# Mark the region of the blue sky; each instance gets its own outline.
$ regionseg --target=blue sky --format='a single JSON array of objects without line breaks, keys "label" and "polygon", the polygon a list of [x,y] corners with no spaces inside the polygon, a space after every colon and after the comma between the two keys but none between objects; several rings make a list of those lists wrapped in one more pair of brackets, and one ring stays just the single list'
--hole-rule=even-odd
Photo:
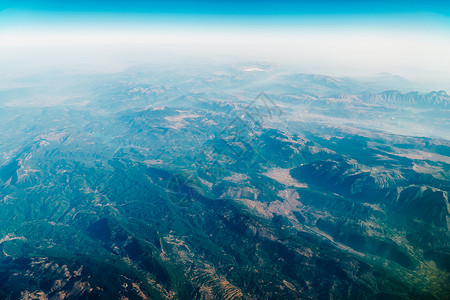
[{"label": "blue sky", "polygon": [[240,1],[235,0],[223,1],[192,0],[188,1],[172,0],[147,1],[139,0],[120,1],[116,0],[108,1],[103,0],[93,1],[83,0],[77,1],[37,0],[13,1],[0,1],[0,31],[11,28],[61,27],[75,27],[79,28],[92,26],[105,27],[118,27],[138,25],[149,25],[160,24],[167,27],[174,26],[228,26],[232,28],[239,25],[263,27],[268,28],[275,27],[289,29],[297,25],[324,26],[332,27],[337,26],[357,27],[361,26],[402,27],[419,27],[429,29],[450,31],[450,0],[440,0],[420,1],[416,0],[404,1],[354,1],[350,0],[338,1],[327,0],[307,1],[270,0],[252,1],[248,0]]},{"label": "blue sky", "polygon": [[178,0],[162,0],[154,1],[132,0],[125,1],[85,0],[74,1],[46,0],[0,1],[0,31],[12,27],[27,27],[81,26],[88,27],[94,25],[106,27],[119,24],[125,26],[136,24],[162,24],[168,26],[186,25],[191,26],[219,25],[232,27],[238,24],[269,27],[274,26],[289,28],[299,24],[309,24],[313,26],[336,25],[358,26],[365,25],[386,26],[390,23],[394,26],[407,26],[432,27],[439,30],[450,30],[450,0],[437,0],[421,1],[417,0],[401,1],[390,0],[364,1],[345,0],[341,1],[325,0],[307,1],[271,0],[217,1],[195,0],[184,1]]},{"label": "blue sky", "polygon": [[55,0],[35,1],[27,0],[23,1],[0,1],[0,7],[20,10],[66,12],[114,12],[170,14],[205,14],[222,15],[226,14],[239,15],[287,15],[330,14],[369,14],[410,13],[425,12],[446,15],[450,14],[450,2],[443,0],[420,1],[416,0],[404,1],[390,1],[386,0],[376,1],[354,1],[350,0],[340,1],[325,0],[309,1],[289,1],[285,0],[275,1],[251,1],[247,0],[241,1],[234,0],[226,1],[207,1],[203,0],[189,1],[172,0],[166,1],[145,1],[139,0],[119,1],[115,0],[109,1],[100,0],[96,1],[81,0],[77,1],[59,1]]}]

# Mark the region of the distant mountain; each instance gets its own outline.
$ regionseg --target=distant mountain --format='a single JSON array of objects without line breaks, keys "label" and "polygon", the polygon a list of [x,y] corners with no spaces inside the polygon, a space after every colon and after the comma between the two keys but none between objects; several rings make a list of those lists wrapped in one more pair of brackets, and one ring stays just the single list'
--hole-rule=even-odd
[{"label": "distant mountain", "polygon": [[418,106],[429,107],[431,106],[448,107],[450,102],[450,96],[444,91],[435,92],[431,92],[426,94],[421,94],[417,92],[401,93],[398,91],[386,91],[386,92],[375,94],[364,95],[360,97],[363,102],[371,104],[384,105],[395,105],[414,106]]}]

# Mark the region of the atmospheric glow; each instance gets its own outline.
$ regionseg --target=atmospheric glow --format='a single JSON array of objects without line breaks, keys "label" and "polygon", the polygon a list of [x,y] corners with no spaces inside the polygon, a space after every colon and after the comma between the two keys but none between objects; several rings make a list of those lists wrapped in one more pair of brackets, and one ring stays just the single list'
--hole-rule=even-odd
[{"label": "atmospheric glow", "polygon": [[[121,12],[113,6],[113,13],[100,10],[111,6],[104,4],[98,9],[83,3],[90,11],[80,13],[67,10],[55,11],[39,11],[15,9],[0,11],[0,65],[5,66],[15,64],[13,68],[48,67],[75,65],[79,67],[87,65],[99,69],[114,66],[122,67],[151,61],[199,59],[204,60],[250,60],[263,61],[306,72],[350,75],[389,72],[429,84],[432,89],[449,89],[450,75],[450,18],[444,13],[438,14],[436,9],[430,12],[391,12],[408,5],[383,6],[380,13],[368,13],[373,7],[359,6],[360,13],[351,15],[351,5],[345,1],[341,14],[333,15],[330,10],[321,15],[317,7],[310,6],[310,13],[295,6],[298,11],[291,13],[269,14],[269,10],[251,15],[220,14],[219,6],[204,6],[214,14],[177,13],[153,13],[129,11]],[[157,2],[159,8],[169,10],[164,4]],[[238,5],[233,2],[231,8],[238,10]],[[240,11],[252,11],[249,6]]]}]

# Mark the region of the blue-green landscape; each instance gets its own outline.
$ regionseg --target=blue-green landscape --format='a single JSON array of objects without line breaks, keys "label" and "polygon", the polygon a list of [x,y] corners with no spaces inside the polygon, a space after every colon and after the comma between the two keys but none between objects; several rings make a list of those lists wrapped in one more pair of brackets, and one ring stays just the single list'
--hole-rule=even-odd
[{"label": "blue-green landscape", "polygon": [[213,2],[205,1],[132,1],[105,2],[5,1],[0,4],[0,299],[450,299],[450,80],[450,61],[446,54],[450,47],[450,6],[444,1],[404,1],[365,3],[350,1]]}]

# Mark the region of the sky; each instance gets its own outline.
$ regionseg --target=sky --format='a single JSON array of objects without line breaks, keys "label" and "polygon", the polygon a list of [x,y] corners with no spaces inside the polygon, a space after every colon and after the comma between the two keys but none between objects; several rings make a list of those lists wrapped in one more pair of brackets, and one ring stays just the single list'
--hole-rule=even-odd
[{"label": "sky", "polygon": [[431,88],[445,88],[450,79],[450,1],[332,1],[328,0],[308,1],[235,1],[140,1],[136,0],[122,1],[36,1],[0,1],[0,66],[8,70],[33,66],[37,68],[75,64],[96,65],[99,69],[120,68],[154,59],[182,60],[188,57],[199,59],[226,59],[237,58],[270,62],[308,72],[334,74],[354,74],[388,72],[429,83]]},{"label": "sky", "polygon": [[70,12],[116,12],[120,13],[129,12],[149,13],[204,14],[225,15],[223,14],[254,15],[293,14],[299,15],[312,14],[337,14],[380,13],[427,12],[449,15],[449,4],[446,0],[435,0],[423,1],[413,0],[395,1],[382,0],[374,1],[343,0],[289,1],[283,0],[275,1],[264,0],[256,1],[242,0],[231,0],[227,1],[219,0],[213,1],[199,0],[177,1],[171,0],[148,1],[138,0],[120,1],[114,0],[110,1],[100,0],[94,1],[86,0],[70,1],[45,0],[47,1],[26,0],[24,1],[4,1],[0,3],[2,9],[13,9],[39,11]]}]

